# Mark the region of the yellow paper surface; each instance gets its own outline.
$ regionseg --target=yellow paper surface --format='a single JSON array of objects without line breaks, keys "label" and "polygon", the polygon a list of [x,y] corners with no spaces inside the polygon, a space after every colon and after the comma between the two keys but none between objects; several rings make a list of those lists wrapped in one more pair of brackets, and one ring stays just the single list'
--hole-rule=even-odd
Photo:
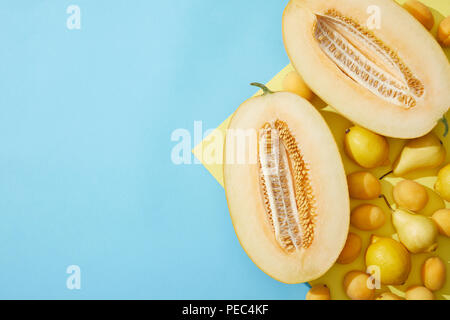
[{"label": "yellow paper surface", "polygon": [[[352,270],[365,270],[364,253],[369,243],[369,239],[372,234],[396,238],[395,231],[392,225],[390,212],[382,200],[362,201],[351,199],[351,209],[364,202],[376,204],[382,208],[386,208],[387,221],[382,228],[369,232],[363,232],[351,226],[350,231],[360,235],[363,241],[362,251],[357,259],[353,263],[345,265],[336,264],[321,278],[312,282],[311,284],[324,283],[330,287],[332,299],[347,299],[343,289],[342,282],[345,274]],[[450,300],[450,239],[439,235],[438,242],[439,246],[435,252],[428,254],[412,254],[412,269],[406,285],[383,287],[376,292],[391,291],[403,296],[405,289],[411,285],[421,285],[420,269],[423,262],[427,257],[437,255],[447,264],[447,280],[444,288],[434,294],[437,298]],[[192,152],[223,187],[223,174],[221,162],[216,161],[217,151],[223,147],[226,128],[232,116],[230,116],[196,147]],[[330,107],[326,107],[319,110],[331,129],[340,150],[346,173],[363,170],[349,159],[345,154],[343,147],[345,129],[352,125],[350,121],[341,116]],[[430,215],[439,208],[450,207],[450,203],[442,201],[433,189],[438,169],[417,172],[405,177],[416,181],[427,187],[430,199],[428,204],[420,213],[426,215]],[[446,0],[421,0],[431,8],[436,21],[432,33],[436,35],[438,23],[446,16],[450,15],[450,2]],[[266,84],[272,91],[282,91],[282,81],[287,73],[295,69],[289,64]],[[386,196],[390,203],[394,203],[392,196],[392,187],[403,178],[396,178],[388,176],[382,181],[382,191]],[[388,138],[390,146],[390,158],[391,164],[395,160],[405,142],[404,140]],[[441,138],[447,151],[446,163],[450,163],[450,134],[445,138]],[[389,171],[390,166],[376,168],[370,171],[378,177]],[[440,122],[434,130],[437,135],[442,137],[444,127]],[[312,103],[320,109],[325,104],[319,99],[315,97]],[[450,49],[445,49],[446,56],[450,59]],[[401,4],[407,0],[396,0]],[[446,116],[450,121],[450,112]],[[260,89],[255,95],[261,94]]]}]

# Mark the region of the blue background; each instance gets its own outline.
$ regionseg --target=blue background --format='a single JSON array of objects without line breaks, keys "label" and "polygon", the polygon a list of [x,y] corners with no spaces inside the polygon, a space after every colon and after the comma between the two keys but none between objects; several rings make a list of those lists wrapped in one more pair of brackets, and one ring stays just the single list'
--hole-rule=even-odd
[{"label": "blue background", "polygon": [[[0,298],[120,299],[303,299],[307,289],[306,285],[286,285],[269,278],[253,264],[239,245],[230,221],[223,190],[202,165],[173,165],[170,155],[175,143],[170,139],[173,129],[184,128],[193,131],[194,120],[202,120],[204,130],[216,127],[256,90],[247,84],[252,81],[267,82],[288,63],[281,37],[281,16],[287,1],[234,0],[112,1],[107,0],[45,1],[1,1],[0,11]],[[81,290],[66,289],[66,268],[73,264],[81,266]],[[70,30],[66,28],[67,8],[71,3],[81,7],[81,30]]]}]

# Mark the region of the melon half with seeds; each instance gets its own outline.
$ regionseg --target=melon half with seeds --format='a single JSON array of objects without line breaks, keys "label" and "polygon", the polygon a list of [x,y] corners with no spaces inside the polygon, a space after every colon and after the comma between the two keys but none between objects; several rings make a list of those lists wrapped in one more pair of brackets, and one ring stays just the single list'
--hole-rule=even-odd
[{"label": "melon half with seeds", "polygon": [[268,275],[284,283],[299,283],[313,280],[324,274],[335,262],[344,246],[347,237],[349,225],[349,199],[346,178],[341,158],[335,141],[326,123],[316,109],[306,100],[294,94],[286,92],[273,93],[264,87],[264,94],[250,99],[243,103],[235,113],[227,130],[224,157],[224,184],[231,218],[240,243],[253,262]]},{"label": "melon half with seeds", "polygon": [[287,53],[294,67],[313,91],[325,101],[350,120],[366,128],[383,135],[398,138],[413,138],[422,136],[431,131],[450,106],[450,68],[449,63],[442,49],[430,33],[410,14],[393,0],[291,0],[284,11],[283,18],[283,37]]}]

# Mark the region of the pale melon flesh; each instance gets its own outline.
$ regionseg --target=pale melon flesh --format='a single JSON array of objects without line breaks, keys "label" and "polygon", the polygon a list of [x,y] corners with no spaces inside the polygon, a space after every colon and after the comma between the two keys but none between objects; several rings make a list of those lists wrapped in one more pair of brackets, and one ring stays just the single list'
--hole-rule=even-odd
[{"label": "pale melon flesh", "polygon": [[240,106],[233,116],[227,131],[224,154],[224,182],[227,200],[233,225],[238,238],[244,250],[255,264],[264,272],[275,279],[285,283],[300,283],[313,280],[321,276],[332,267],[344,246],[349,228],[349,198],[345,172],[336,143],[327,125],[317,110],[306,100],[294,94],[285,92],[267,94],[249,99]]},{"label": "pale melon flesh", "polygon": [[283,18],[283,38],[285,47],[292,64],[308,85],[316,94],[348,119],[359,125],[382,135],[399,138],[414,138],[422,136],[430,132],[447,111],[450,105],[450,65],[442,49],[432,35],[410,14],[393,0],[291,0],[284,11]]}]

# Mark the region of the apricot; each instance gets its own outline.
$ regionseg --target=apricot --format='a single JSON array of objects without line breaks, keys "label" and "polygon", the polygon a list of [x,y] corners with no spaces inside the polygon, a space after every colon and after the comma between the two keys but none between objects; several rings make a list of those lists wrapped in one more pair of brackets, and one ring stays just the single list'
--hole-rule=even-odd
[{"label": "apricot", "polygon": [[361,230],[368,231],[377,229],[384,225],[386,219],[384,211],[380,207],[376,205],[370,204],[362,204],[353,209],[351,213],[351,224],[355,227]]},{"label": "apricot", "polygon": [[343,284],[346,294],[350,299],[355,300],[373,300],[375,292],[374,288],[370,288],[368,284],[370,276],[368,274],[361,271],[350,271],[345,275]]},{"label": "apricot", "polygon": [[423,286],[411,286],[413,287],[409,287],[405,293],[405,296],[406,300],[433,300],[435,299],[434,295],[430,290]]},{"label": "apricot", "polygon": [[414,181],[410,180],[403,180],[395,185],[393,189],[393,193],[394,201],[400,206],[407,209],[412,211],[417,212],[421,210],[425,207],[428,202],[428,194],[424,186]]},{"label": "apricot", "polygon": [[324,284],[319,284],[312,287],[311,288],[306,295],[306,300],[331,300],[330,289]]},{"label": "apricot", "polygon": [[350,232],[348,235],[345,245],[339,256],[337,260],[338,263],[343,264],[348,264],[352,262],[357,258],[360,253],[362,246],[362,242],[361,238],[357,234]]},{"label": "apricot", "polygon": [[437,226],[440,234],[444,235],[445,236],[450,237],[450,209],[446,208],[445,209],[441,209],[436,211],[431,217]]},{"label": "apricot", "polygon": [[441,289],[444,286],[446,278],[446,267],[443,261],[438,257],[429,257],[423,264],[421,270],[421,275],[422,281],[425,287],[432,291],[436,291]]},{"label": "apricot", "polygon": [[440,25],[439,23],[438,32],[438,39],[441,44],[445,47],[449,47],[450,45],[450,16],[441,21]]},{"label": "apricot", "polygon": [[350,197],[355,199],[366,200],[370,200],[378,198],[381,193],[381,185],[379,181],[373,174],[369,172],[356,172],[348,175],[347,179],[349,190]]},{"label": "apricot", "polygon": [[427,6],[420,2],[416,0],[408,0],[403,6],[406,10],[418,20],[423,26],[429,30],[433,29],[434,23],[434,18],[431,11],[430,10]]}]

